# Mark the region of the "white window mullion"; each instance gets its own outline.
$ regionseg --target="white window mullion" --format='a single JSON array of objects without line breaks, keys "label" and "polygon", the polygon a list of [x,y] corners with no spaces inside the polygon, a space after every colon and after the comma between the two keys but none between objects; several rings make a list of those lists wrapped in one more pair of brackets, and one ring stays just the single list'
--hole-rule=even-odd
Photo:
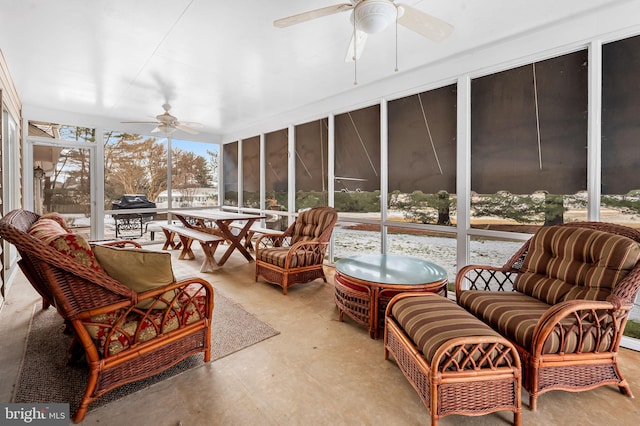
[{"label": "white window mullion", "polygon": [[238,142],[238,146],[237,161],[238,166],[237,171],[237,188],[238,186],[237,202],[238,212],[243,206],[243,198],[244,192],[243,185],[244,187],[243,180],[243,141],[241,138]]},{"label": "white window mullion", "polygon": [[[289,125],[288,130],[288,204],[288,212],[292,213],[296,212],[296,208],[295,204],[296,198],[296,158],[295,135],[295,128],[293,125]],[[293,223],[294,218],[291,214],[288,219],[289,224]]]},{"label": "white window mullion", "polygon": [[458,79],[457,88],[457,156],[456,163],[457,177],[456,181],[457,203],[457,269],[469,263],[469,239],[467,232],[470,227],[470,205],[471,183],[471,80],[469,76],[465,76]]},{"label": "white window mullion", "polygon": [[388,103],[386,99],[382,99],[380,105],[380,150],[381,154],[380,169],[380,197],[381,219],[381,253],[386,254],[387,252],[387,226],[385,225],[387,221],[388,180]]},{"label": "white window mullion", "polygon": [[600,220],[601,176],[601,162],[602,158],[601,143],[601,131],[602,117],[601,113],[602,99],[602,45],[601,41],[597,40],[591,43],[588,50],[588,68],[589,72],[588,85],[588,119],[587,162],[588,220],[596,221]]}]

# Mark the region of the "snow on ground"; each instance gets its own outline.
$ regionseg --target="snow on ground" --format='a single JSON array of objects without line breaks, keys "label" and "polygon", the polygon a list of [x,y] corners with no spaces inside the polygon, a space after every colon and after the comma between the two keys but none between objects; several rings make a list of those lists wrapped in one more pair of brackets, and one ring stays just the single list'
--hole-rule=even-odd
[{"label": "snow on ground", "polygon": [[[457,270],[456,261],[456,239],[438,236],[403,234],[389,234],[387,239],[388,243],[387,253],[407,255],[417,257],[438,264],[447,270],[449,282],[454,282]],[[365,253],[380,253],[381,239],[379,232],[348,229],[350,228],[338,226],[334,229],[334,257],[340,258]],[[521,247],[522,242],[517,242],[490,240],[478,241],[474,239],[471,243],[471,263],[484,265],[501,266]]]}]

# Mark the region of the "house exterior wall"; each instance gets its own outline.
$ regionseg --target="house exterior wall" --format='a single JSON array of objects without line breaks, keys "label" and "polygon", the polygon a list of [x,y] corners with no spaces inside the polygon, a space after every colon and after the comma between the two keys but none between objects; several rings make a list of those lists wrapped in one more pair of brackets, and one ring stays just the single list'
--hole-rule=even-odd
[{"label": "house exterior wall", "polygon": [[[22,155],[22,106],[4,57],[0,49],[0,170],[0,212],[3,216],[10,210],[22,204],[22,179],[20,167]],[[0,259],[1,266],[0,273],[0,307],[4,302],[10,281],[6,279],[11,275],[15,267],[15,254],[6,242],[1,242],[0,247],[1,254]],[[9,132],[10,124],[12,125],[12,132]],[[13,166],[8,167],[9,163]]]}]

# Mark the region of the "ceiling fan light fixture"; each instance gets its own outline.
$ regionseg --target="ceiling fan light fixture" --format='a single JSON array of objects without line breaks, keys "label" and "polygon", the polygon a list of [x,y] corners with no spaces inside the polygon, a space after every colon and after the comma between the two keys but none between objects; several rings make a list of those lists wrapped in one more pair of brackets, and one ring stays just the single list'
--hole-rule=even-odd
[{"label": "ceiling fan light fixture", "polygon": [[157,126],[157,130],[160,132],[167,134],[172,134],[177,130],[176,127],[172,126],[168,124],[160,124]]},{"label": "ceiling fan light fixture", "polygon": [[397,14],[396,6],[390,0],[365,0],[358,3],[352,12],[351,19],[355,21],[356,28],[369,34],[380,32],[389,26],[392,22],[396,20]]}]

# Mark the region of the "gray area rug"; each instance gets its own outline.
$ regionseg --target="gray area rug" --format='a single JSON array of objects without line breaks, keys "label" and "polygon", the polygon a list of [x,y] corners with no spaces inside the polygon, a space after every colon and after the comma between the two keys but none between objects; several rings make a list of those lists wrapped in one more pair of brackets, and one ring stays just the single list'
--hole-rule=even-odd
[{"label": "gray area rug", "polygon": [[[43,312],[40,301],[35,306],[27,338],[26,347],[12,402],[19,403],[70,403],[71,414],[75,412],[85,391],[89,369],[84,365],[66,366],[67,353],[72,337],[63,333],[64,323],[53,307]],[[212,324],[211,360],[214,361],[280,333],[246,311],[239,305],[215,291],[214,312]],[[122,386],[107,393],[89,405],[89,411],[193,368],[204,364],[202,352],[187,358],[169,369],[155,376]]]}]

